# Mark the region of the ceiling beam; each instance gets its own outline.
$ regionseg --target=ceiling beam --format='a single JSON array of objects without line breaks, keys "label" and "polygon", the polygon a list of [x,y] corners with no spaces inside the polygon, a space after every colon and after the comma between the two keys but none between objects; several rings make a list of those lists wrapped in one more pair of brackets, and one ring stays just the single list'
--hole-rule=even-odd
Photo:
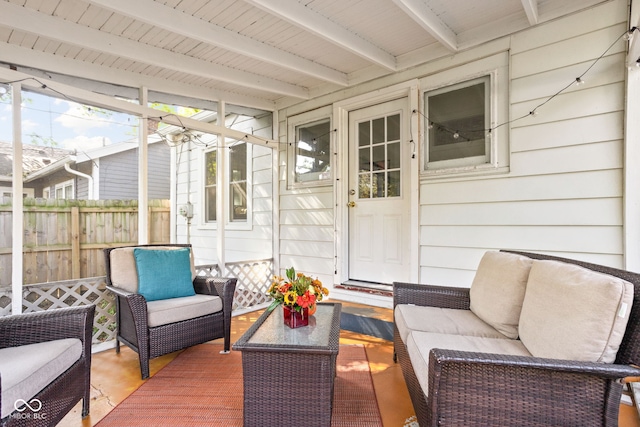
[{"label": "ceiling beam", "polygon": [[457,37],[453,30],[433,12],[423,0],[392,0],[395,4],[416,22],[426,31],[442,44],[452,51],[458,51],[458,46]]},{"label": "ceiling beam", "polygon": [[[216,102],[223,100],[229,104],[255,108],[270,111],[275,110],[275,103],[268,100],[220,90],[210,89],[200,86],[196,86],[122,70],[115,69],[100,65],[76,60],[0,42],[0,61],[20,67],[26,67],[41,70],[44,76],[46,72],[69,76],[68,80],[53,75],[54,80],[64,83],[78,85],[78,82],[71,83],[72,79],[78,78],[96,82],[91,88],[83,86],[83,88],[99,93],[130,97],[136,95],[139,87],[146,86],[151,91],[200,99]],[[113,89],[105,89],[100,86],[104,83],[124,87],[123,93],[114,93]],[[29,74],[33,74],[28,71],[23,71]]]},{"label": "ceiling beam", "polygon": [[89,2],[117,13],[198,41],[215,46],[285,68],[306,75],[343,86],[347,86],[348,80],[346,74],[308,59],[301,57],[216,25],[202,20],[151,0],[89,0]]},{"label": "ceiling beam", "polygon": [[356,34],[310,9],[304,5],[294,1],[286,0],[244,0],[247,2],[275,16],[318,36],[375,64],[391,71],[396,71],[396,60],[394,56]]},{"label": "ceiling beam", "polygon": [[304,99],[309,99],[308,89],[302,87],[260,75],[211,63],[130,40],[66,21],[3,1],[0,5],[0,24],[5,26],[98,52],[102,52],[116,56],[189,74],[225,82],[263,91]]},{"label": "ceiling beam", "polygon": [[537,24],[539,20],[537,0],[521,0],[524,9],[527,16],[529,22],[532,26]]}]

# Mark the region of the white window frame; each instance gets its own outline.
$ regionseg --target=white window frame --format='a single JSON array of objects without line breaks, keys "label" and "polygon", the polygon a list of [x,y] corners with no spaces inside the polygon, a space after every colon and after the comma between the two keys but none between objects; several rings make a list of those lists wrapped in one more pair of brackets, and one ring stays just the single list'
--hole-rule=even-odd
[{"label": "white window frame", "polygon": [[[245,142],[246,148],[247,175],[246,180],[247,204],[247,216],[246,221],[231,221],[230,212],[226,216],[225,229],[230,230],[248,230],[252,229],[253,195],[252,183],[253,179],[253,144]],[[203,229],[217,229],[218,225],[218,221],[206,221],[206,172],[206,154],[217,150],[216,145],[210,148],[201,150],[201,157],[199,162],[201,173],[200,187],[201,191],[201,220],[198,228]],[[225,208],[230,209],[232,193],[229,188],[230,184],[230,152],[229,148],[224,148],[223,153],[226,166],[227,175],[223,181],[227,187],[225,193],[227,199]],[[237,141],[227,139],[225,147],[232,147]]]},{"label": "white window frame", "polygon": [[[310,187],[331,186],[333,183],[333,178],[335,166],[334,155],[334,149],[333,124],[331,112],[331,106],[292,116],[287,118],[287,173],[287,188],[290,189]],[[329,120],[329,137],[330,141],[329,154],[329,172],[321,179],[319,179],[297,182],[295,173],[296,161],[297,127],[308,125],[312,125]]]},{"label": "white window frame", "polygon": [[[421,176],[425,178],[449,176],[472,175],[509,171],[508,125],[497,126],[508,122],[509,101],[508,94],[509,83],[508,62],[508,52],[503,52],[472,63],[468,63],[424,78],[420,80],[421,93],[420,102],[425,117],[421,117],[422,125],[425,129],[421,143]],[[427,96],[461,88],[483,77],[489,77],[488,100],[486,111],[488,118],[485,122],[492,131],[485,136],[486,146],[485,153],[488,158],[482,160],[477,157],[472,157],[432,162],[428,162],[428,112],[424,110]]]},{"label": "white window frame", "polygon": [[[54,185],[54,195],[56,199],[58,199],[57,194],[59,189],[61,189],[63,193],[63,197],[60,199],[67,200],[72,200],[76,198],[75,195],[76,191],[75,186],[75,179],[71,179]],[[72,197],[68,197],[67,192],[67,187],[71,187]]]}]

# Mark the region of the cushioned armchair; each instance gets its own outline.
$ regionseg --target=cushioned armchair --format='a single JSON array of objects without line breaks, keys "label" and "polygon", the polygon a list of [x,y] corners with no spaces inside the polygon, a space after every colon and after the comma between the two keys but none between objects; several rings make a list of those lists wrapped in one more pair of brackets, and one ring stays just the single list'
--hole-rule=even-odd
[{"label": "cushioned armchair", "polygon": [[95,305],[57,309],[34,313],[0,317],[0,389],[1,426],[54,426],[82,399],[82,417],[89,415],[90,390],[91,342]]},{"label": "cushioned armchair", "polygon": [[454,287],[401,283],[394,283],[394,355],[399,360],[420,426],[617,426],[623,378],[640,376],[640,278],[640,274],[574,260],[533,253],[501,251],[486,253],[481,261],[470,289]]},{"label": "cushioned armchair", "polygon": [[116,352],[120,350],[121,341],[139,354],[142,379],[149,378],[149,360],[178,350],[219,338],[224,338],[224,351],[228,353],[230,346],[230,334],[231,312],[236,283],[236,278],[206,278],[196,277],[190,245],[184,244],[144,245],[104,249],[107,286],[117,297],[117,337]]}]

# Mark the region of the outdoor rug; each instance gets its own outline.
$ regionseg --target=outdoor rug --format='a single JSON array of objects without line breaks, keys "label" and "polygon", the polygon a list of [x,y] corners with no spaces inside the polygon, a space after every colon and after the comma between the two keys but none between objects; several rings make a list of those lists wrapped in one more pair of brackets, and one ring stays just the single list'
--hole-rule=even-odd
[{"label": "outdoor rug", "polygon": [[[228,355],[218,354],[223,346],[216,344],[202,344],[187,349],[135,391],[98,423],[97,427],[150,426],[242,426],[243,393],[241,352],[233,351]],[[332,426],[337,427],[382,426],[366,352],[362,345],[340,345],[337,361],[337,376],[335,381]],[[299,402],[282,402],[293,410],[304,410],[305,406],[314,404],[301,397]]]}]

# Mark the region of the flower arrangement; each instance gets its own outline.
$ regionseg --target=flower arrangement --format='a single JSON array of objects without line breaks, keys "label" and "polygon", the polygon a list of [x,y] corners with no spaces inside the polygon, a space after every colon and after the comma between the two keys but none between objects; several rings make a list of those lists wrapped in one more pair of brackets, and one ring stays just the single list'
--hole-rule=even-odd
[{"label": "flower arrangement", "polygon": [[329,294],[328,289],[323,286],[321,281],[310,277],[301,273],[297,273],[293,267],[286,270],[286,279],[280,276],[274,276],[270,287],[268,293],[274,300],[268,310],[273,310],[276,306],[281,305],[286,306],[302,314],[304,309],[308,309],[309,315],[315,314],[316,304]]}]

